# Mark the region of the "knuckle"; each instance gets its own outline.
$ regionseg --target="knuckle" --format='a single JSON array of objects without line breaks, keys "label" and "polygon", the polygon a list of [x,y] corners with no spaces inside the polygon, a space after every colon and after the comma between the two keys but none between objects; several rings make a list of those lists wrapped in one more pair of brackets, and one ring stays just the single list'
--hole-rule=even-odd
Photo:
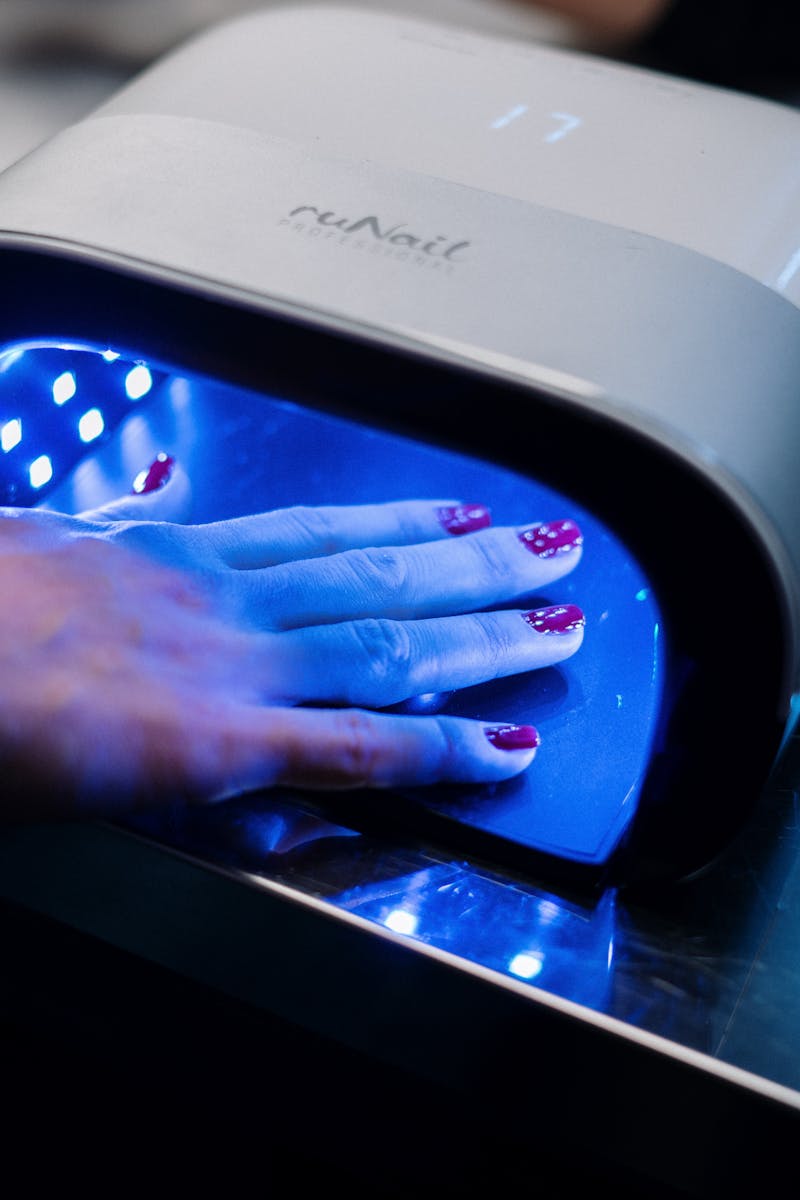
[{"label": "knuckle", "polygon": [[[298,577],[289,564],[279,564],[262,573],[259,580],[258,603],[258,620],[261,627],[279,630],[298,628],[296,614],[305,612],[309,605],[309,588],[304,576]],[[235,571],[225,578],[233,600],[239,593],[240,581]]]},{"label": "knuckle", "polygon": [[503,673],[506,665],[512,654],[514,648],[508,625],[499,614],[486,613],[481,616],[478,626],[483,660],[495,675]]},{"label": "knuckle", "polygon": [[517,573],[514,569],[504,540],[497,536],[496,531],[486,531],[488,536],[477,535],[469,539],[464,539],[470,552],[477,558],[477,568],[481,575],[493,580],[502,580],[511,579]]},{"label": "knuckle", "polygon": [[340,538],[330,514],[326,509],[303,505],[296,505],[284,510],[281,514],[281,519],[294,528],[303,543],[325,554],[335,553],[340,547]]},{"label": "knuckle", "polygon": [[439,719],[434,723],[435,737],[432,738],[430,751],[433,769],[433,782],[457,778],[458,768],[464,757],[464,745],[455,735],[456,726],[452,720],[443,720]]},{"label": "knuckle", "polygon": [[346,554],[347,565],[356,577],[359,585],[367,590],[377,598],[390,599],[403,591],[408,580],[408,567],[407,556],[392,548],[371,548],[351,551]]},{"label": "knuckle", "polygon": [[156,557],[160,560],[180,564],[184,559],[187,546],[187,532],[185,527],[167,522],[128,520],[116,520],[106,526],[102,535],[105,539],[125,547],[126,549]]},{"label": "knuckle", "polygon": [[380,781],[381,765],[383,756],[374,720],[369,713],[358,709],[350,709],[337,715],[337,772],[345,782],[363,785]]},{"label": "knuckle", "polygon": [[383,618],[367,618],[353,623],[352,629],[369,678],[381,689],[389,688],[408,679],[412,668],[412,646],[408,631],[402,623]]},{"label": "knuckle", "polygon": [[423,523],[420,516],[420,506],[418,501],[407,501],[396,504],[393,513],[397,529],[397,535],[402,543],[410,545],[426,537],[423,528]]}]

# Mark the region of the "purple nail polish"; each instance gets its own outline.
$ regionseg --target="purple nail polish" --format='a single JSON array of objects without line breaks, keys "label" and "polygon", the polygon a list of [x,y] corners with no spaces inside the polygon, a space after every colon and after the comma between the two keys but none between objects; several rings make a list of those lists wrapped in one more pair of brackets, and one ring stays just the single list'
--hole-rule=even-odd
[{"label": "purple nail polish", "polygon": [[521,541],[540,558],[548,558],[558,554],[567,553],[582,544],[583,538],[580,530],[576,523],[570,519],[546,523],[524,530],[519,536]]},{"label": "purple nail polish", "polygon": [[538,732],[533,726],[511,724],[486,728],[484,731],[489,741],[497,748],[504,750],[527,750],[537,748],[540,744],[540,737]]},{"label": "purple nail polish", "polygon": [[154,491],[164,486],[168,481],[171,475],[175,460],[170,456],[162,452],[158,454],[148,468],[137,475],[133,482],[132,489],[132,494],[146,494]]},{"label": "purple nail polish", "polygon": [[480,504],[463,504],[459,505],[442,507],[437,510],[437,516],[444,529],[452,536],[459,536],[488,527],[491,523],[491,517],[489,509],[485,506]]},{"label": "purple nail polish", "polygon": [[560,635],[571,632],[585,625],[585,617],[580,607],[570,604],[556,606],[550,606],[529,611],[522,614],[524,620],[539,633]]}]

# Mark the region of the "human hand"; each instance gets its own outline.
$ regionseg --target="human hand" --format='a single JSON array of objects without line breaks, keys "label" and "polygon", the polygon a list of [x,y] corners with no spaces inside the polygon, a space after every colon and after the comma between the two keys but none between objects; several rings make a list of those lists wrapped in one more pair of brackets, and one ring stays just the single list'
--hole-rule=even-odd
[{"label": "human hand", "polygon": [[572,604],[532,610],[524,601],[565,576],[580,560],[582,539],[574,522],[491,528],[487,509],[450,500],[407,500],[388,504],[286,509],[202,525],[181,524],[189,492],[187,477],[162,455],[140,485],[144,491],[75,517],[42,509],[0,509],[0,757],[5,815],[24,819],[114,812],[177,798],[206,801],[279,784],[321,789],[502,781],[529,767],[540,739],[532,726],[501,726],[446,715],[418,716],[379,711],[421,693],[449,691],[561,662],[579,649],[584,615]]}]

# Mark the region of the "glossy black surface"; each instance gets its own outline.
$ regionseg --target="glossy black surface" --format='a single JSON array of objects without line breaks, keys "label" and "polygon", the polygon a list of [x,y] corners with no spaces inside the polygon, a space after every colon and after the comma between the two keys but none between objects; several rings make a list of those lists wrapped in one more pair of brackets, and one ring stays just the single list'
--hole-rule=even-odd
[{"label": "glossy black surface", "polygon": [[449,859],[415,839],[390,841],[332,824],[301,799],[287,795],[235,802],[212,810],[172,810],[136,820],[128,828],[202,862],[210,863],[252,887],[252,877],[274,881],[391,930],[603,1013],[786,1087],[800,1091],[800,1047],[796,1035],[800,1009],[800,837],[794,780],[800,766],[800,745],[795,740],[752,821],[733,845],[699,876],[647,894],[611,889],[590,895],[503,873],[469,861]]}]

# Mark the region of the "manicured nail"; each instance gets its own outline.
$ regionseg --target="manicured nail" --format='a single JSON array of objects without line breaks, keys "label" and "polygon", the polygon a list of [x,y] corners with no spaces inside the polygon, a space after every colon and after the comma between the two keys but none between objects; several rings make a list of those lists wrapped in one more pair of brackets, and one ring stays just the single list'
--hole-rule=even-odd
[{"label": "manicured nail", "polygon": [[537,748],[540,744],[540,737],[538,732],[533,726],[511,724],[507,725],[485,728],[484,732],[489,740],[496,748],[504,750],[527,750]]},{"label": "manicured nail", "polygon": [[580,530],[576,523],[568,519],[563,521],[545,523],[523,531],[519,536],[522,542],[539,557],[546,558],[559,554],[567,553],[582,544],[583,538]]},{"label": "manicured nail", "polygon": [[488,527],[491,523],[491,516],[488,508],[480,504],[465,504],[452,506],[442,507],[437,510],[437,516],[444,529],[453,536],[458,536]]},{"label": "manicured nail", "polygon": [[563,634],[571,632],[585,625],[585,617],[580,607],[570,604],[555,606],[550,606],[529,611],[522,614],[524,620],[538,632],[545,634]]},{"label": "manicured nail", "polygon": [[174,458],[162,452],[158,454],[149,467],[138,474],[132,483],[132,494],[146,494],[162,488],[169,480],[174,466]]}]

